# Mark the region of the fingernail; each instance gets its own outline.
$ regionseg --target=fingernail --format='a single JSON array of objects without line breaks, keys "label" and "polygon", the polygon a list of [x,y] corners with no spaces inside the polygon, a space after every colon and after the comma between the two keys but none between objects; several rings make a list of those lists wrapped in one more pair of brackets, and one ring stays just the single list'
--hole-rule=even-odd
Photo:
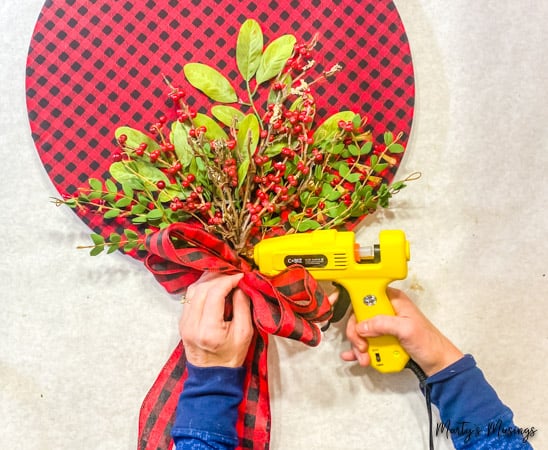
[{"label": "fingernail", "polygon": [[365,322],[363,322],[358,324],[357,329],[358,333],[363,334],[367,333],[367,332],[369,329],[368,324]]}]

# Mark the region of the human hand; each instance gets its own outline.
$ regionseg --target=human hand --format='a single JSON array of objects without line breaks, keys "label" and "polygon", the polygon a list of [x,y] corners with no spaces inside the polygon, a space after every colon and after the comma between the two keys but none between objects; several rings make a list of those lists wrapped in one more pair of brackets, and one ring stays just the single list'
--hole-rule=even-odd
[{"label": "human hand", "polygon": [[349,319],[346,332],[352,346],[351,350],[341,353],[341,358],[346,361],[356,361],[363,366],[369,365],[371,361],[367,352],[368,346],[366,338],[387,335],[392,335],[398,338],[402,346],[416,363],[420,366],[427,376],[433,375],[463,357],[463,353],[428,320],[404,292],[393,288],[388,288],[387,293],[396,314],[395,316],[379,315],[367,320],[357,323],[354,314]]},{"label": "human hand", "polygon": [[[191,364],[200,367],[222,366],[227,367],[239,367],[243,365],[254,332],[251,315],[249,298],[236,286],[244,274],[226,275],[210,272],[205,272],[198,280],[187,288],[186,296],[187,302],[184,307],[179,324],[179,331],[185,347],[186,357]],[[225,321],[224,315],[226,298],[233,290],[233,316],[231,321]]]}]

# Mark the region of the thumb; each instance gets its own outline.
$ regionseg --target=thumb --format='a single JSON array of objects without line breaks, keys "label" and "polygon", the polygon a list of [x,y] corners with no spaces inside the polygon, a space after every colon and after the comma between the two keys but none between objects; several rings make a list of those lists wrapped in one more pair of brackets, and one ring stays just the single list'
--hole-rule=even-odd
[{"label": "thumb", "polygon": [[363,337],[376,337],[386,335],[390,335],[398,337],[403,326],[404,319],[402,317],[386,315],[379,315],[361,322],[356,325],[356,330],[359,335]]}]

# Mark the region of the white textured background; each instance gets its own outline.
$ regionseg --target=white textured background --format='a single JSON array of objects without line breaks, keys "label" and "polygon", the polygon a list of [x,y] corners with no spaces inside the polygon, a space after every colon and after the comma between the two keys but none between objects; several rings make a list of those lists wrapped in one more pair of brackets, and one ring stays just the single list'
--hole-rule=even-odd
[{"label": "white textured background", "polygon": [[[504,402],[513,407],[518,425],[540,429],[531,443],[538,449],[548,448],[547,385],[547,333],[548,189],[545,179],[548,163],[548,46],[547,41],[548,3],[544,1],[476,0],[397,0],[397,5],[407,30],[413,52],[417,87],[417,109],[411,141],[400,176],[419,169],[424,175],[397,198],[391,211],[373,218],[359,235],[364,242],[374,240],[381,227],[404,229],[413,245],[409,277],[403,284],[425,313],[466,352],[472,352]],[[57,194],[40,163],[32,142],[26,116],[24,82],[26,53],[42,0],[26,0],[16,3],[3,0],[0,6],[0,104],[0,181],[2,205],[0,215],[0,449],[135,449],[140,403],[178,339],[176,327],[180,306],[155,283],[142,266],[119,254],[93,259],[74,247],[88,240],[88,229],[67,209],[59,209],[48,203],[48,197]],[[384,376],[340,362],[337,355],[345,346],[341,327],[333,327],[317,350],[277,339],[271,345],[270,372],[273,417],[272,448],[277,450],[318,449],[424,449],[427,445],[426,409],[411,372]],[[453,448],[445,438],[436,438],[437,449]]]}]

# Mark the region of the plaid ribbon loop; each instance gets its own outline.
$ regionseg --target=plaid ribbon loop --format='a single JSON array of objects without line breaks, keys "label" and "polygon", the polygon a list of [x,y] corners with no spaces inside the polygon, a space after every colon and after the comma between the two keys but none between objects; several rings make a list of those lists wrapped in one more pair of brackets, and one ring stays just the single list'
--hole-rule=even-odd
[{"label": "plaid ribbon loop", "polygon": [[[194,282],[207,270],[228,274],[245,273],[238,286],[251,298],[254,323],[258,331],[250,347],[245,364],[248,370],[244,387],[244,400],[240,406],[237,430],[240,440],[240,448],[266,449],[269,445],[270,435],[270,414],[267,372],[267,353],[268,335],[272,334],[297,340],[311,346],[319,345],[321,333],[316,323],[328,320],[333,312],[325,294],[314,278],[302,266],[293,266],[274,277],[267,277],[252,268],[248,262],[241,258],[225,242],[196,225],[184,223],[176,223],[147,237],[146,246],[149,253],[144,264],[169,293],[178,293]],[[177,398],[185,375],[185,364],[184,349],[180,344],[170,358],[143,402],[139,422],[139,450],[168,449],[172,443],[169,434],[174,418]]]}]

